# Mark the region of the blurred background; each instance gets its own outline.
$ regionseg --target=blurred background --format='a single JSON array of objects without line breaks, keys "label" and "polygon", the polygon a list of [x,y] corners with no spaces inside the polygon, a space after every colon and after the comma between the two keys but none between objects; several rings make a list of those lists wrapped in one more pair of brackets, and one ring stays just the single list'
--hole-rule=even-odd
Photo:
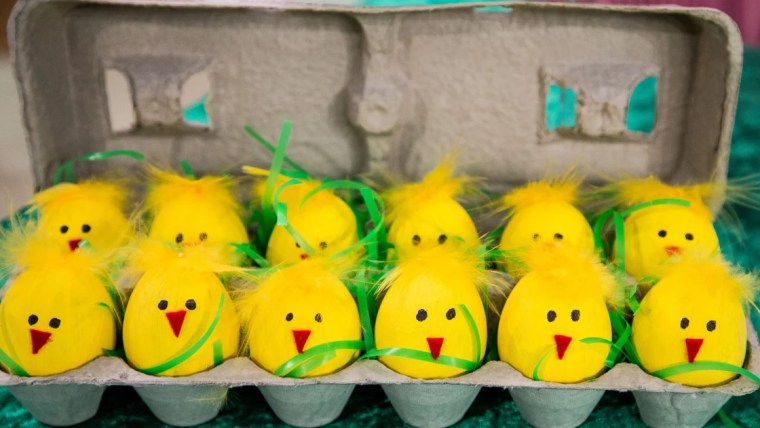
[{"label": "blurred background", "polygon": [[[16,0],[0,0],[0,22],[2,29],[0,36],[0,218],[4,217],[11,209],[21,207],[28,199],[34,190],[30,169],[30,162],[22,129],[16,86],[11,70],[8,50],[6,25],[12,8]],[[757,49],[752,47],[760,45],[760,0],[581,0],[575,1],[568,0],[564,2],[579,3],[660,5],[672,4],[718,8],[729,14],[738,24],[748,48],[756,56],[760,55]],[[324,0],[323,3],[360,4],[371,6],[394,6],[418,4],[464,3],[472,0]],[[743,88],[758,86],[760,82],[752,82],[742,81]],[[312,3],[322,0],[303,0]],[[563,0],[553,0],[558,3]]]}]

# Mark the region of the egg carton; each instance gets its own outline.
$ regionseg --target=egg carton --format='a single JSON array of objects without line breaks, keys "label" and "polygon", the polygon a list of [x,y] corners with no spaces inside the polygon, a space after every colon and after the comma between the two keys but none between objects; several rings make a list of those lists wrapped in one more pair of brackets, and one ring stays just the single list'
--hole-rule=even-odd
[{"label": "egg carton", "polygon": [[[268,0],[19,0],[8,25],[11,53],[36,185],[39,189],[52,185],[56,169],[67,160],[92,151],[132,149],[161,165],[189,161],[198,174],[238,169],[244,164],[266,167],[272,156],[243,133],[246,123],[273,139],[285,118],[296,123],[288,154],[315,176],[336,178],[389,169],[416,180],[433,168],[445,153],[459,148],[461,171],[482,178],[496,192],[573,167],[591,180],[651,174],[671,183],[725,179],[742,59],[742,42],[735,24],[725,14],[709,9],[621,7],[523,2],[498,2],[381,8]],[[491,362],[472,373],[452,379],[420,381],[397,374],[376,361],[359,361],[339,373],[314,379],[284,379],[270,375],[245,358],[234,358],[207,372],[180,378],[151,377],[132,370],[123,360],[107,356],[59,376],[22,378],[0,373],[0,380],[41,422],[68,425],[92,417],[107,385],[132,385],[160,420],[176,425],[193,425],[215,417],[230,387],[257,385],[277,415],[292,425],[316,426],[337,418],[356,384],[381,384],[402,419],[416,426],[446,426],[459,420],[482,387],[509,388],[524,418],[536,426],[575,426],[585,419],[606,390],[633,391],[645,423],[655,426],[704,424],[730,396],[750,393],[757,387],[744,377],[717,388],[690,388],[653,378],[631,364],[620,364],[593,382],[567,385],[531,381],[501,362]],[[647,79],[656,79],[655,93],[646,98],[655,120],[636,125],[628,121],[628,104]],[[114,161],[79,166],[80,178],[103,172],[133,174],[134,163]],[[188,100],[201,95],[208,120],[197,122],[187,118]],[[747,367],[759,375],[757,335],[751,330]],[[710,207],[718,211],[723,201],[715,198]],[[483,233],[494,225],[480,224]]]}]

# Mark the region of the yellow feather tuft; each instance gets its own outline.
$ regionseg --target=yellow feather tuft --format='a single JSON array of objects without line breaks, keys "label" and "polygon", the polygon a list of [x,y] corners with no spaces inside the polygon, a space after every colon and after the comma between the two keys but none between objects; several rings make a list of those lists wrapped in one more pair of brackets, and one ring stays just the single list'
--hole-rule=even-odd
[{"label": "yellow feather tuft", "polygon": [[538,203],[549,202],[563,202],[575,206],[579,199],[579,187],[584,179],[578,177],[571,171],[562,177],[554,179],[531,182],[524,186],[513,190],[502,198],[502,209],[509,209],[512,214],[527,207]]},{"label": "yellow feather tuft", "polygon": [[[733,294],[740,300],[746,303],[753,304],[754,298],[760,287],[760,279],[752,274],[744,272],[739,268],[729,263],[719,254],[712,254],[705,252],[689,252],[688,254],[678,257],[664,267],[661,278],[671,275],[677,275],[695,279],[695,281],[707,285],[711,288],[724,287],[726,292]],[[695,285],[691,281],[683,286],[691,287]]]},{"label": "yellow feather tuft", "polygon": [[600,293],[610,308],[621,308],[624,303],[624,287],[619,284],[611,272],[593,254],[581,251],[565,245],[546,244],[535,246],[523,252],[521,257],[522,264],[517,268],[522,271],[517,275],[521,277],[529,273],[535,273],[544,277],[548,281],[565,284],[569,287],[594,293]]},{"label": "yellow feather tuft", "polygon": [[398,218],[412,215],[420,204],[432,203],[437,200],[446,199],[453,199],[469,191],[469,187],[478,179],[466,176],[454,177],[455,161],[455,156],[449,155],[434,169],[425,176],[421,182],[402,185],[384,192],[382,198],[386,205],[386,223],[391,224]]},{"label": "yellow feather tuft", "polygon": [[39,192],[32,197],[31,202],[34,207],[41,210],[54,210],[58,204],[66,204],[83,200],[96,200],[104,203],[108,203],[123,209],[127,198],[127,192],[125,188],[118,184],[111,182],[99,180],[88,180],[78,183],[62,183]]},{"label": "yellow feather tuft", "polygon": [[687,200],[691,203],[691,208],[701,216],[712,220],[712,215],[706,204],[708,198],[724,195],[726,187],[717,183],[705,183],[687,186],[672,186],[664,183],[651,176],[643,179],[633,179],[623,180],[613,184],[613,191],[615,195],[615,201],[617,205],[628,207],[654,200],[671,198]]},{"label": "yellow feather tuft", "polygon": [[148,193],[146,204],[149,211],[156,213],[163,207],[180,199],[194,199],[203,204],[215,204],[230,208],[236,212],[241,211],[241,207],[235,199],[234,194],[235,180],[228,176],[207,176],[197,179],[188,178],[169,171],[163,171],[151,166],[150,170],[151,180],[151,187]]}]

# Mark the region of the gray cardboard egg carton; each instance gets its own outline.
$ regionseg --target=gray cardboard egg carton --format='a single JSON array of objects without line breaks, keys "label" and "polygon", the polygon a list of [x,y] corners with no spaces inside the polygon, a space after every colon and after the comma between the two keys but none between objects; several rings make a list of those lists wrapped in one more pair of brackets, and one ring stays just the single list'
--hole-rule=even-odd
[{"label": "gray cardboard egg carton", "polygon": [[[316,176],[339,177],[387,168],[418,179],[451,149],[459,148],[462,171],[484,178],[497,191],[574,166],[591,179],[654,174],[670,182],[725,180],[741,63],[742,43],[735,25],[722,13],[705,9],[610,7],[509,2],[495,8],[494,3],[384,9],[254,0],[151,1],[147,0],[21,0],[10,21],[12,52],[36,183],[47,188],[58,165],[72,157],[96,150],[135,149],[161,164],[172,165],[187,159],[198,172],[217,172],[247,164],[266,166],[269,154],[246,137],[241,128],[248,123],[274,139],[284,118],[296,123],[288,154]],[[491,362],[472,373],[452,379],[419,381],[395,373],[376,361],[360,361],[333,375],[303,380],[276,378],[241,356],[205,373],[179,378],[152,377],[134,371],[122,359],[102,357],[83,367],[56,377],[23,378],[0,373],[0,379],[39,420],[60,426],[92,417],[106,385],[133,385],[159,419],[177,425],[193,425],[215,417],[230,386],[257,385],[278,416],[294,425],[317,426],[337,418],[356,384],[381,384],[401,417],[415,426],[446,426],[461,418],[482,386],[509,388],[523,416],[536,426],[574,426],[583,422],[606,390],[633,391],[645,422],[654,426],[703,425],[730,396],[748,394],[758,387],[743,377],[719,387],[696,389],[653,378],[631,364],[620,364],[593,382],[567,385],[531,381],[502,362]],[[627,131],[624,121],[627,102],[636,82],[651,74],[657,77],[656,124],[651,134]],[[544,105],[549,83],[572,89],[579,95],[575,127],[547,131]],[[198,73],[207,77],[210,89],[207,107],[211,127],[189,126],[182,117],[184,83]],[[110,117],[105,75],[115,72],[127,81],[131,121],[117,127]],[[749,370],[760,374],[758,339],[750,325]]]}]

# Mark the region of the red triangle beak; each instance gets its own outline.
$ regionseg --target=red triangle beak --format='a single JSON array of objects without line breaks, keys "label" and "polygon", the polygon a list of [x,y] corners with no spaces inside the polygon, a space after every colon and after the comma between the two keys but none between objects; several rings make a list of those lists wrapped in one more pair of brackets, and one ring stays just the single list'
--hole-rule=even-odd
[{"label": "red triangle beak", "polygon": [[305,345],[310,335],[311,331],[309,330],[292,330],[297,350],[299,354],[303,353]]},{"label": "red triangle beak", "polygon": [[700,350],[703,343],[704,339],[699,339],[687,338],[685,340],[687,350],[687,354],[689,363],[693,363]]},{"label": "red triangle beak", "polygon": [[51,338],[52,333],[38,330],[34,329],[30,329],[31,338],[32,344],[32,353],[37,354],[42,347],[49,342],[50,336]]},{"label": "red triangle beak", "polygon": [[558,359],[562,360],[568,347],[572,340],[572,338],[568,336],[560,335],[555,335],[554,337],[557,349],[557,355]]},{"label": "red triangle beak", "polygon": [[441,350],[444,338],[432,338],[428,337],[427,340],[432,358],[437,360],[440,355]]},{"label": "red triangle beak", "polygon": [[300,260],[305,260],[309,258],[309,256],[309,255],[304,253],[300,254]]},{"label": "red triangle beak", "polygon": [[183,310],[173,312],[169,312],[165,314],[168,320],[173,332],[176,338],[178,337],[181,331],[187,311]]},{"label": "red triangle beak", "polygon": [[82,239],[76,239],[72,240],[69,240],[68,243],[71,253],[72,252],[76,251],[79,247],[80,242],[81,244]]},{"label": "red triangle beak", "polygon": [[681,254],[683,250],[681,247],[675,246],[667,246],[666,245],[665,250],[668,256],[679,255]]}]

